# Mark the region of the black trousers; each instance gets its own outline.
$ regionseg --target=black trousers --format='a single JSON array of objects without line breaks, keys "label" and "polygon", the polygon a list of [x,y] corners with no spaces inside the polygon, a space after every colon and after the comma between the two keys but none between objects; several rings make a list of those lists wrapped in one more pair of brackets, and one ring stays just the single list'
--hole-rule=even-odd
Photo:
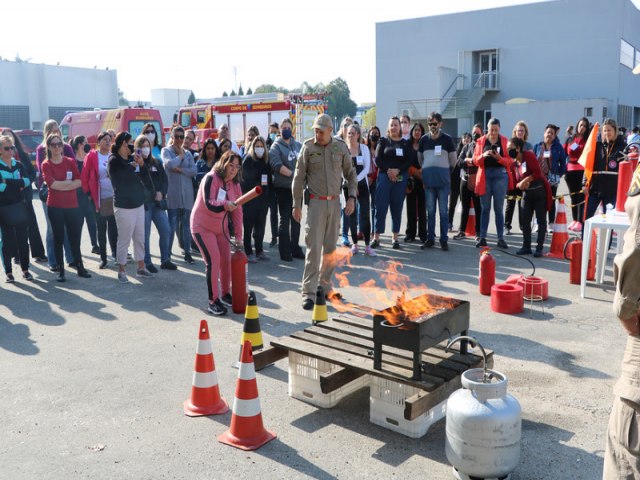
[{"label": "black trousers", "polygon": [[[506,201],[505,218],[505,222],[504,224],[505,228],[512,229],[513,225],[512,224],[514,213],[516,209],[517,200],[515,198],[511,198]],[[519,189],[507,190],[507,197],[515,197],[520,196],[523,194]],[[522,230],[522,221],[519,215],[520,230]],[[517,209],[520,211],[520,208]]]},{"label": "black trousers", "polygon": [[365,245],[369,245],[371,236],[370,213],[370,195],[366,179],[358,183],[358,195],[357,200],[359,208],[354,208],[354,212],[349,216],[349,225],[353,244],[358,243],[358,225],[364,237]]},{"label": "black trousers", "polygon": [[406,194],[407,227],[405,233],[406,237],[415,239],[417,235],[422,242],[426,241],[427,235],[426,207],[424,186],[421,180],[414,178],[412,191]]},{"label": "black trousers", "polygon": [[453,223],[455,211],[460,194],[461,177],[460,176],[460,169],[461,168],[457,167],[452,170],[450,177],[450,188],[448,209],[448,213],[449,229],[453,228]]},{"label": "black trousers", "polygon": [[100,253],[100,257],[103,262],[107,260],[106,246],[107,242],[107,231],[111,252],[114,256],[117,248],[117,227],[114,215],[108,216],[103,216],[96,212],[97,236],[98,244]]},{"label": "black trousers", "polygon": [[584,203],[585,197],[584,193],[579,193],[582,189],[582,183],[584,174],[584,170],[576,170],[572,171],[568,171],[565,176],[565,180],[570,192],[572,220],[581,222],[583,221]]},{"label": "black trousers", "polygon": [[467,180],[462,180],[460,184],[460,198],[462,209],[459,231],[461,232],[465,232],[467,225],[469,214],[471,200],[473,200],[475,215],[476,236],[480,237],[481,225],[480,219],[482,211],[482,208],[479,196],[467,188]]},{"label": "black trousers", "polygon": [[556,204],[555,197],[557,193],[558,186],[557,185],[553,186],[554,185],[551,186],[552,202],[551,208],[549,211],[549,223],[554,223],[555,221],[556,211],[555,202]]},{"label": "black trousers", "polygon": [[280,219],[278,231],[279,243],[278,242],[280,257],[287,257],[297,253],[302,253],[302,249],[299,245],[300,231],[300,224],[292,218],[292,212],[293,202],[292,193],[290,188],[277,188],[277,197]]},{"label": "black trousers", "polygon": [[28,242],[31,249],[31,257],[46,257],[45,248],[40,233],[34,208],[31,199],[26,199],[26,203],[28,218]]},{"label": "black trousers", "polygon": [[273,187],[270,187],[269,192],[269,204],[270,218],[270,222],[272,237],[275,238],[278,236],[278,210],[277,189]]},{"label": "black trousers", "polygon": [[520,203],[520,216],[523,235],[523,248],[531,248],[531,236],[532,234],[531,223],[534,213],[536,217],[538,225],[537,240],[537,248],[542,249],[544,244],[547,226],[546,217],[546,207],[547,197],[546,190],[542,185],[540,187],[523,192],[523,197]]},{"label": "black trousers", "polygon": [[617,194],[616,190],[611,192],[590,192],[589,195],[586,210],[586,219],[591,218],[595,213],[599,205],[602,204],[603,212],[607,204],[615,206]]},{"label": "black trousers", "polygon": [[64,263],[61,263],[63,256],[63,246],[66,230],[70,244],[73,257],[78,266],[81,267],[83,262],[80,249],[82,228],[84,221],[83,214],[80,208],[61,208],[48,206],[48,215],[52,228],[54,240],[54,250],[60,267],[64,269]]},{"label": "black trousers", "polygon": [[245,252],[248,256],[253,253],[251,242],[252,235],[255,243],[255,251],[257,254],[263,252],[263,243],[266,225],[266,218],[268,213],[269,205],[268,199],[264,199],[260,197],[243,205],[243,225],[244,235],[243,240]]},{"label": "black trousers", "polygon": [[12,273],[12,261],[14,257],[18,256],[22,271],[28,270],[29,266],[28,226],[27,222],[14,226],[9,226],[4,224],[0,225],[0,229],[2,234],[2,255],[5,271],[5,273]]}]

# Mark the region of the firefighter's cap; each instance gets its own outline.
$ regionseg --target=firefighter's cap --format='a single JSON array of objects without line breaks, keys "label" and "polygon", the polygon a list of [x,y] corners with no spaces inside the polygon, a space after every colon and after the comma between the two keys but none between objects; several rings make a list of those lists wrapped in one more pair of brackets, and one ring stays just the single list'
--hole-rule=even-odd
[{"label": "firefighter's cap", "polygon": [[319,114],[315,119],[312,128],[314,129],[319,128],[317,129],[323,130],[328,129],[333,127],[333,123],[331,118],[329,115],[325,114]]}]

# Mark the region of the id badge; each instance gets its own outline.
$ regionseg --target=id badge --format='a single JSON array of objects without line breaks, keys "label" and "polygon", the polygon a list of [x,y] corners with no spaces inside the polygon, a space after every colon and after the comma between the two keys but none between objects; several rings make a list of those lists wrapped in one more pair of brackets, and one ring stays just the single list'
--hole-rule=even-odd
[{"label": "id badge", "polygon": [[67,171],[66,174],[66,180],[72,180],[73,178],[73,172],[71,171]]},{"label": "id badge", "polygon": [[227,193],[225,190],[221,189],[218,192],[217,197],[217,201],[225,201],[227,197]]},{"label": "id badge", "polygon": [[136,165],[135,169],[135,173],[139,173],[140,171],[140,166],[138,165]]},{"label": "id badge", "polygon": [[403,149],[401,148],[397,148],[395,149],[396,153],[396,156],[399,157],[403,157]]},{"label": "id badge", "polygon": [[500,155],[502,155],[501,147],[499,145],[496,149],[497,153]]},{"label": "id badge", "polygon": [[575,142],[571,144],[570,148],[573,152],[574,151],[579,148],[579,144]]},{"label": "id badge", "polygon": [[547,158],[546,159],[550,158],[551,154],[550,156],[550,151],[544,151],[543,156],[543,158]]},{"label": "id badge", "polygon": [[360,166],[363,166],[364,164],[364,160],[363,156],[357,156],[356,159],[356,164]]},{"label": "id badge", "polygon": [[156,169],[158,168],[154,166],[151,168],[151,172],[155,172],[159,171]]},{"label": "id badge", "polygon": [[442,152],[442,146],[436,144],[434,154],[436,156],[441,156]]},{"label": "id badge", "polygon": [[526,163],[522,163],[521,166],[521,170],[522,174],[525,174],[527,171],[527,167]]},{"label": "id badge", "polygon": [[261,185],[264,186],[268,185],[268,175],[266,174],[262,174],[261,177]]}]

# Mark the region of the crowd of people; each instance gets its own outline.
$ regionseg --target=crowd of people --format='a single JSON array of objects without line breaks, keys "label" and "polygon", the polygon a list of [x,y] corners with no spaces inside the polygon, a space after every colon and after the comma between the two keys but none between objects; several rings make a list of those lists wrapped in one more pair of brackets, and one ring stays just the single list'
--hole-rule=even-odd
[{"label": "crowd of people", "polygon": [[[90,278],[80,247],[84,223],[90,236],[92,254],[99,255],[98,269],[108,268],[108,251],[118,268],[117,281],[128,283],[126,264],[133,259],[137,277],[150,277],[159,272],[150,255],[150,233],[153,225],[159,237],[160,270],[177,270],[172,251],[176,237],[185,264],[194,264],[193,253],[200,253],[206,269],[210,312],[220,316],[230,304],[230,246],[243,249],[250,263],[270,261],[264,247],[267,217],[271,225],[271,248],[277,245],[280,261],[289,262],[299,259],[319,258],[310,246],[316,241],[323,256],[330,252],[324,232],[309,240],[317,225],[306,222],[306,253],[300,245],[301,228],[296,193],[301,186],[305,203],[320,198],[339,201],[339,227],[332,242],[373,258],[383,242],[388,213],[391,217],[391,248],[401,249],[400,231],[404,209],[406,218],[405,244],[419,240],[423,249],[449,249],[449,233],[457,242],[466,239],[470,208],[476,209],[475,247],[486,247],[492,209],[499,248],[509,248],[505,237],[513,233],[515,210],[523,240],[516,254],[542,256],[546,235],[553,230],[556,192],[564,176],[572,218],[569,230],[582,231],[584,219],[593,216],[599,206],[615,205],[618,167],[627,144],[640,141],[637,128],[626,138],[612,119],[605,119],[597,144],[593,177],[585,190],[584,167],[578,163],[592,126],[586,117],[567,129],[563,142],[558,136],[559,128],[550,123],[537,143],[530,138],[526,121],[517,122],[507,137],[498,119],[491,118],[486,127],[477,123],[457,141],[442,130],[443,116],[433,111],[424,126],[405,115],[389,118],[384,136],[376,125],[366,131],[349,117],[343,119],[335,136],[326,119],[316,121],[316,136],[306,148],[294,137],[290,118],[271,124],[264,138],[258,128],[250,125],[241,149],[230,137],[227,124],[220,125],[218,139],[209,138],[196,150],[196,133],[175,125],[167,145],[150,122],[136,139],[128,132],[101,131],[93,148],[84,136],[64,140],[55,120],[46,121],[42,144],[37,148],[35,169],[19,138],[8,128],[0,136],[0,223],[2,235],[2,256],[7,282],[14,282],[13,263],[20,265],[24,280],[31,281],[30,260],[46,263],[63,283],[67,268],[74,268],[81,278]],[[308,182],[321,162],[340,178],[340,192],[310,193]],[[34,187],[42,204],[47,224],[44,244],[32,203]],[[239,208],[234,201],[258,185],[264,194]],[[324,147],[302,163],[307,176],[294,186],[302,157],[315,145]],[[316,281],[305,275],[303,298],[312,300]],[[456,229],[453,224],[458,201],[462,212]],[[331,292],[330,280],[323,278],[327,292]]]}]

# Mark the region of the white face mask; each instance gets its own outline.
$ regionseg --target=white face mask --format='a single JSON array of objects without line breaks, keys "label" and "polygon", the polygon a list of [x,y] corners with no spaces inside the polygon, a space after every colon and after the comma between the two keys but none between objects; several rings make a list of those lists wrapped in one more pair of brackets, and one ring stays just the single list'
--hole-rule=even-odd
[{"label": "white face mask", "polygon": [[152,145],[154,143],[155,139],[155,133],[146,133],[145,136],[149,141]]},{"label": "white face mask", "polygon": [[263,158],[265,152],[265,148],[263,147],[256,147],[254,150],[257,158]]},{"label": "white face mask", "polygon": [[147,158],[149,156],[151,149],[148,147],[143,147],[141,150],[141,151],[143,158]]}]

